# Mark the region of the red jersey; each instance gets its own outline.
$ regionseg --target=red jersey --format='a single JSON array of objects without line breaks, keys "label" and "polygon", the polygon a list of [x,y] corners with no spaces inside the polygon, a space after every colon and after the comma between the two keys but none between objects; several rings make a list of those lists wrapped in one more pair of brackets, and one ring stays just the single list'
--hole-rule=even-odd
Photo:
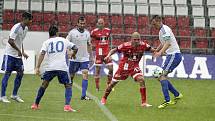
[{"label": "red jersey", "polygon": [[121,56],[123,56],[120,60],[119,67],[124,69],[127,70],[133,69],[135,67],[139,65],[139,61],[140,61],[144,53],[144,51],[146,51],[150,50],[151,46],[146,43],[141,41],[139,42],[139,46],[136,47],[132,46],[132,42],[130,41],[131,42],[127,42],[122,44],[117,47],[117,50],[118,52],[124,54]]},{"label": "red jersey", "polygon": [[94,40],[96,44],[95,46],[96,48],[96,56],[101,55],[107,55],[109,51],[109,47],[110,39],[109,41],[110,37],[110,31],[112,31],[108,28],[104,28],[101,30],[97,28],[91,31],[91,36]]}]

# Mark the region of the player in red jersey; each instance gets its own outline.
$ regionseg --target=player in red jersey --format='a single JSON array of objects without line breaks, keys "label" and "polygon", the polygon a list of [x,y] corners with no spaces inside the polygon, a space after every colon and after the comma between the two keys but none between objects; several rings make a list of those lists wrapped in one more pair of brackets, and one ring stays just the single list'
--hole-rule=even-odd
[{"label": "player in red jersey", "polygon": [[106,104],[106,101],[108,96],[112,90],[112,89],[119,81],[120,80],[125,80],[129,77],[127,76],[132,76],[134,80],[140,84],[141,103],[141,106],[146,107],[150,107],[151,105],[146,102],[146,89],[145,84],[144,77],[139,67],[139,62],[141,59],[144,53],[144,51],[149,51],[153,52],[156,50],[152,48],[148,44],[142,41],[140,41],[141,38],[139,33],[138,32],[134,32],[131,37],[131,41],[123,43],[116,48],[112,49],[109,53],[105,58],[105,60],[107,59],[113,54],[117,52],[122,53],[122,57],[119,62],[119,66],[111,82],[107,88],[106,89],[101,101],[102,104]]},{"label": "player in red jersey", "polygon": [[108,68],[109,72],[107,76],[107,85],[110,84],[112,78],[113,72],[113,65],[112,61],[110,57],[108,59],[104,60],[104,59],[107,55],[109,51],[109,45],[110,33],[111,33],[109,28],[105,28],[104,25],[104,19],[100,18],[97,23],[97,28],[91,31],[91,36],[93,40],[96,44],[95,45],[96,54],[95,65],[95,75],[94,75],[96,86],[96,88],[99,92],[100,72],[101,66],[103,63],[106,64],[107,68]]}]

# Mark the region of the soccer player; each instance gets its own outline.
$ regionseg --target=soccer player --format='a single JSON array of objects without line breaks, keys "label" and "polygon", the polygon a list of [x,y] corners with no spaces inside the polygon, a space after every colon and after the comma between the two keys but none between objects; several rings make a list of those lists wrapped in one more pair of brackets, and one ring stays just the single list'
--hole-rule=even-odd
[{"label": "soccer player", "polygon": [[77,23],[77,28],[72,29],[68,34],[68,36],[66,37],[69,41],[74,43],[79,49],[78,53],[77,51],[77,55],[76,59],[72,59],[70,60],[69,69],[71,77],[71,79],[72,81],[74,77],[76,72],[80,69],[82,72],[82,78],[83,76],[82,83],[82,91],[81,100],[90,100],[90,99],[87,95],[86,97],[86,93],[88,85],[88,74],[89,66],[88,68],[89,62],[89,61],[93,61],[92,50],[91,43],[91,39],[89,31],[85,29],[86,20],[85,17],[81,16],[80,16]]},{"label": "soccer player", "polygon": [[150,107],[151,105],[146,102],[146,89],[145,84],[144,77],[139,67],[139,62],[141,59],[144,53],[144,51],[149,51],[153,52],[156,50],[152,48],[148,44],[140,40],[141,38],[139,33],[138,32],[134,32],[131,36],[131,41],[123,43],[116,48],[112,49],[109,53],[105,58],[105,60],[107,59],[113,54],[117,52],[122,53],[122,57],[119,62],[119,66],[118,69],[114,75],[114,76],[111,82],[107,88],[106,89],[101,101],[102,104],[106,104],[106,101],[108,96],[112,90],[112,89],[119,81],[120,80],[125,80],[129,77],[127,76],[132,76],[135,82],[138,82],[140,85],[141,102],[141,106],[146,107]]},{"label": "soccer player", "polygon": [[[151,24],[157,29],[160,29],[159,34],[160,43],[161,43],[157,48],[155,54],[154,52],[154,56],[155,58],[163,55],[166,55],[166,59],[162,67],[163,71],[162,75],[158,78],[160,81],[162,88],[162,90],[165,100],[163,103],[158,106],[158,108],[164,108],[169,105],[174,104],[180,99],[184,96],[183,95],[177,91],[173,85],[170,82],[167,77],[168,74],[170,73],[178,66],[182,59],[182,54],[181,56],[180,50],[175,37],[172,31],[168,26],[163,24],[162,22],[162,18],[160,16],[156,15],[154,15],[151,20]],[[169,94],[168,90],[169,91],[174,94],[175,98],[173,102],[172,100],[171,102]]]},{"label": "soccer player", "polygon": [[58,28],[55,26],[51,26],[49,29],[49,34],[50,38],[43,43],[39,57],[37,65],[35,69],[37,75],[40,74],[40,69],[39,71],[42,62],[43,62],[45,54],[47,54],[47,65],[45,71],[42,76],[42,80],[43,80],[42,84],[39,89],[37,94],[35,102],[31,107],[34,111],[35,110],[39,109],[39,105],[40,101],[44,94],[46,89],[53,78],[57,76],[59,81],[59,83],[64,84],[65,88],[65,102],[64,111],[74,112],[75,110],[70,106],[70,102],[72,97],[72,81],[71,81],[68,73],[69,69],[67,63],[67,58],[66,60],[67,54],[67,49],[72,49],[73,51],[72,57],[75,58],[75,55],[78,49],[77,48],[74,44],[65,39],[61,37],[58,37]]},{"label": "soccer player", "polygon": [[27,59],[28,57],[29,56],[25,53],[23,45],[23,41],[25,37],[28,30],[28,27],[31,23],[33,18],[32,14],[28,12],[24,12],[22,15],[22,20],[21,22],[14,25],[11,30],[9,37],[8,43],[7,43],[4,56],[1,70],[6,71],[2,80],[1,91],[1,101],[5,103],[10,103],[6,96],[6,90],[9,78],[12,72],[12,71],[16,71],[17,73],[16,77],[14,81],[14,87],[13,92],[10,98],[18,102],[24,102],[24,100],[20,98],[20,97],[18,94],[19,87],[20,87],[23,75],[24,69],[22,58],[22,56]]},{"label": "soccer player", "polygon": [[97,23],[97,28],[91,31],[91,36],[94,41],[96,41],[96,46],[95,44],[96,49],[96,53],[95,68],[95,75],[94,75],[96,86],[96,90],[99,91],[100,73],[101,66],[104,62],[105,63],[109,71],[107,77],[107,85],[109,85],[112,79],[113,71],[113,64],[111,58],[109,58],[106,60],[103,59],[107,56],[107,55],[109,51],[109,45],[110,33],[111,33],[109,28],[105,28],[104,25],[104,19],[100,18]]}]

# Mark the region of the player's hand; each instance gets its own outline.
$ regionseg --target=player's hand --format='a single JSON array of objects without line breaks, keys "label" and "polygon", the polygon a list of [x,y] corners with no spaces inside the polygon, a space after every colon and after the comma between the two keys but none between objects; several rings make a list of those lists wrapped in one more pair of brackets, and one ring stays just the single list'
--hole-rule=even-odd
[{"label": "player's hand", "polygon": [[18,51],[18,56],[21,57],[22,57],[22,55],[21,51]]},{"label": "player's hand", "polygon": [[40,71],[39,68],[35,68],[35,74],[39,76],[40,75]]},{"label": "player's hand", "polygon": [[72,54],[71,57],[71,59],[76,59],[76,54]]},{"label": "player's hand", "polygon": [[155,52],[153,55],[154,58],[158,58],[157,57],[161,56],[161,52]]},{"label": "player's hand", "polygon": [[106,62],[109,58],[109,56],[106,56],[104,59]]},{"label": "player's hand", "polygon": [[25,53],[22,53],[23,57],[26,59],[28,59],[29,56]]}]

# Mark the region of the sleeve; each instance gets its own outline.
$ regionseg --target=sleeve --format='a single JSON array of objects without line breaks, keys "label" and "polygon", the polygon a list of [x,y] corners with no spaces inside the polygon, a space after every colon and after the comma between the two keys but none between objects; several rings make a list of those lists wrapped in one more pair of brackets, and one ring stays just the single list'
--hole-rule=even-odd
[{"label": "sleeve", "polygon": [[41,49],[40,52],[45,52],[43,51],[47,52],[48,50],[48,45],[46,41],[45,42],[44,41]]},{"label": "sleeve", "polygon": [[75,45],[76,46],[74,43],[70,42],[66,43],[68,44],[68,49],[72,49]]},{"label": "sleeve", "polygon": [[72,41],[72,32],[70,31],[67,36],[66,39],[70,41],[71,43]]},{"label": "sleeve", "polygon": [[124,47],[124,44],[122,44],[117,47],[117,52],[119,52],[119,53],[123,51]]},{"label": "sleeve", "polygon": [[10,36],[10,38],[15,40],[16,37],[19,29],[18,27],[14,25],[11,30],[10,33],[9,38]]},{"label": "sleeve", "polygon": [[87,43],[88,42],[90,45],[91,43],[91,37],[89,32]]}]

